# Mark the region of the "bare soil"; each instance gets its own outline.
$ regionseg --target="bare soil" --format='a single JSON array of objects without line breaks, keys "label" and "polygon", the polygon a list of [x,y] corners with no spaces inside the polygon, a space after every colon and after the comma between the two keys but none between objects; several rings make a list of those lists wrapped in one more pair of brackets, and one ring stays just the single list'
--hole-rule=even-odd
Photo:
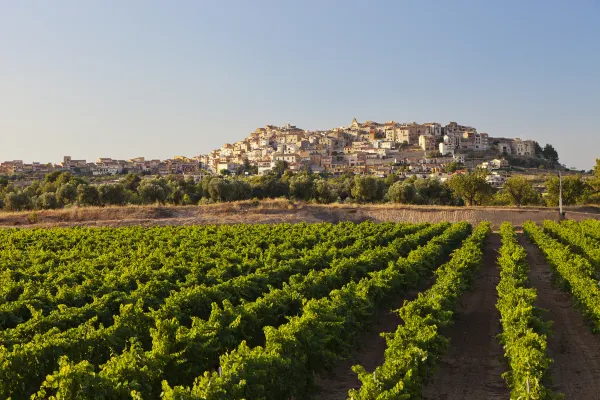
[{"label": "bare soil", "polygon": [[423,398],[451,400],[460,399],[509,399],[508,388],[500,375],[504,372],[503,351],[496,337],[501,332],[500,317],[495,307],[497,300],[496,286],[499,281],[499,271],[496,265],[497,251],[500,247],[501,240],[498,234],[493,233],[484,249],[484,264],[475,279],[472,290],[464,294],[456,310],[455,323],[442,332],[450,341],[448,352],[442,359],[439,369],[423,391]]},{"label": "bare soil", "polygon": [[[353,365],[361,365],[369,371],[373,370],[384,362],[384,353],[387,346],[385,339],[380,336],[380,332],[394,332],[401,322],[400,317],[394,312],[390,310],[382,314],[375,323],[370,331],[366,333],[359,339],[357,348],[348,359],[340,361],[332,370],[324,373],[316,378],[318,393],[314,398],[321,400],[335,400],[348,399],[348,390],[360,388],[361,384],[356,373],[351,369]],[[395,309],[402,307],[403,300],[399,300],[396,304]]]},{"label": "bare soil", "polygon": [[554,391],[564,393],[567,399],[600,399],[600,338],[590,332],[581,315],[573,306],[573,301],[571,295],[552,285],[552,271],[540,250],[522,235],[518,238],[528,253],[528,261],[530,268],[529,276],[531,283],[537,290],[537,306],[546,310],[544,319],[552,321],[552,334],[548,339],[548,354],[554,361],[550,368],[550,375],[551,381],[548,386]]},{"label": "bare soil", "polygon": [[[376,222],[427,222],[434,223],[444,221],[454,222],[465,221],[475,224],[485,220],[491,222],[495,229],[505,220],[518,227],[525,221],[530,220],[540,222],[546,219],[555,219],[559,216],[555,209],[535,207],[512,208],[508,207],[457,207],[435,206],[415,206],[392,204],[369,205],[341,204],[324,205],[293,202],[286,200],[263,200],[261,201],[245,201],[196,206],[137,206],[72,208],[66,209],[29,212],[0,212],[0,227],[58,227],[81,226],[147,226],[252,223],[340,222],[345,221],[360,222],[368,220]],[[577,220],[600,217],[597,208],[571,208],[567,210],[567,218]]]},{"label": "bare soil", "polygon": [[432,286],[436,278],[432,275],[418,288],[410,291],[397,299],[391,309],[386,311],[379,316],[369,331],[364,333],[359,339],[357,347],[348,359],[342,360],[337,364],[333,370],[324,373],[317,377],[316,381],[319,393],[314,398],[321,400],[333,400],[346,399],[350,389],[359,389],[361,384],[356,373],[351,369],[353,365],[362,365],[367,371],[372,371],[384,362],[387,345],[385,340],[380,334],[384,332],[394,332],[402,321],[394,310],[401,308],[405,301],[410,301],[417,297],[418,293],[423,291]]}]

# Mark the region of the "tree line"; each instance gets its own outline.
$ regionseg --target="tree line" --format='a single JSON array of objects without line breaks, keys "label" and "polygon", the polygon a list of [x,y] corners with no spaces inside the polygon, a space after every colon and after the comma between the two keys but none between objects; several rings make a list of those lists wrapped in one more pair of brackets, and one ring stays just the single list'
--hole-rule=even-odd
[{"label": "tree line", "polygon": [[[9,211],[53,209],[76,206],[100,206],[157,204],[190,205],[253,199],[281,198],[326,204],[331,203],[383,203],[387,202],[420,205],[543,205],[554,206],[558,205],[559,183],[558,177],[550,176],[545,182],[547,195],[543,197],[525,177],[516,174],[508,179],[502,189],[495,189],[486,180],[487,170],[476,170],[462,174],[457,174],[444,183],[434,179],[417,179],[413,177],[406,179],[394,174],[381,179],[375,176],[346,174],[339,176],[311,173],[307,171],[293,172],[286,168],[285,163],[278,163],[271,173],[264,175],[207,175],[199,182],[177,175],[145,179],[135,174],[128,174],[118,181],[96,184],[83,177],[56,171],[46,175],[43,180],[35,181],[24,187],[19,187],[6,178],[0,178],[0,208]],[[563,177],[563,201],[564,205],[585,204],[600,204],[600,160],[598,160],[591,180],[578,175]]]}]

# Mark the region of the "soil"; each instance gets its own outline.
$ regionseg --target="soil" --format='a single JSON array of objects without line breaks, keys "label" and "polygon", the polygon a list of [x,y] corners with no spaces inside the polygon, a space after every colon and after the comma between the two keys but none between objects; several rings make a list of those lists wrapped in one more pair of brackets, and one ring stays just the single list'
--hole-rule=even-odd
[{"label": "soil", "polygon": [[[416,206],[397,204],[360,205],[356,204],[333,204],[329,205],[294,202],[286,200],[262,200],[260,201],[245,201],[197,206],[129,206],[70,208],[65,209],[18,212],[5,212],[0,210],[0,228],[11,227],[37,228],[83,226],[93,227],[98,226],[151,226],[213,224],[258,223],[336,222],[345,221],[361,222],[367,220],[378,222],[428,222],[432,223],[444,221],[454,222],[465,221],[475,225],[484,220],[491,222],[494,228],[498,228],[503,221],[509,221],[517,227],[527,220],[539,222],[548,219],[556,219],[558,215],[555,209],[535,207],[461,207],[439,206]],[[597,209],[588,207],[583,209],[567,208],[567,219],[578,220],[600,217]]]},{"label": "soil", "polygon": [[545,319],[552,321],[552,334],[548,339],[548,354],[554,361],[550,368],[550,375],[551,381],[547,384],[553,391],[565,393],[565,399],[600,399],[600,338],[590,332],[581,315],[573,306],[573,301],[571,295],[553,286],[552,281],[552,271],[539,249],[521,235],[519,240],[528,253],[528,261],[530,268],[529,276],[531,283],[537,290],[537,307],[547,310],[544,314]]},{"label": "soil", "polygon": [[405,300],[409,301],[415,298],[420,292],[432,286],[435,281],[433,275],[418,289],[411,291],[397,299],[392,309],[380,315],[370,330],[362,335],[358,340],[359,346],[353,352],[349,358],[339,362],[333,370],[324,373],[317,377],[316,382],[318,389],[318,393],[314,398],[321,400],[346,400],[350,389],[360,389],[361,383],[356,373],[351,369],[353,365],[361,365],[370,372],[384,362],[385,351],[387,347],[385,339],[379,335],[383,332],[394,332],[402,321],[394,310],[401,308]]},{"label": "soil", "polygon": [[501,376],[505,369],[502,348],[496,337],[501,332],[500,315],[495,307],[497,300],[496,286],[499,281],[499,272],[496,265],[497,251],[502,244],[499,234],[493,233],[484,249],[484,264],[475,279],[472,290],[463,295],[457,308],[453,325],[441,332],[450,339],[449,349],[441,361],[439,369],[423,390],[423,399],[451,400],[458,399],[509,399],[509,392]]}]

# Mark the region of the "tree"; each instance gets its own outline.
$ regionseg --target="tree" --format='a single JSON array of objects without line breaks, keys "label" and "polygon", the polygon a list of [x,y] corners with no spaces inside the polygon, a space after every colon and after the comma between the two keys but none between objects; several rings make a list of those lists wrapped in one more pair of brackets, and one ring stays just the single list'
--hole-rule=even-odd
[{"label": "tree", "polygon": [[[590,194],[590,186],[584,181],[580,175],[574,176],[564,176],[562,179],[562,193],[563,205],[573,205],[578,203],[585,202],[586,197]],[[546,182],[546,188],[547,192],[546,201],[549,206],[557,206],[559,202],[560,184],[559,177],[555,176],[551,176]]]},{"label": "tree", "polygon": [[54,193],[50,192],[48,192],[40,195],[37,199],[37,208],[44,209],[54,209],[58,207],[58,202]]},{"label": "tree", "polygon": [[550,144],[546,144],[542,151],[543,156],[549,161],[551,162],[554,167],[558,164],[559,158],[558,154],[554,147]]},{"label": "tree", "polygon": [[11,192],[6,194],[4,198],[4,206],[7,210],[12,211],[19,211],[31,208],[30,207],[30,200],[28,196],[21,192],[19,193]]},{"label": "tree", "polygon": [[352,197],[361,202],[370,202],[380,200],[383,198],[385,187],[384,181],[370,175],[356,175],[354,179],[354,185],[351,191]]},{"label": "tree", "polygon": [[463,164],[455,160],[454,160],[445,166],[445,171],[448,173],[453,173],[463,168]]},{"label": "tree", "polygon": [[212,178],[208,186],[208,193],[211,199],[215,201],[233,201],[249,199],[252,193],[251,187],[248,182],[236,179],[228,180],[221,178]]},{"label": "tree", "polygon": [[137,191],[140,197],[140,201],[144,204],[150,204],[159,202],[163,205],[167,197],[167,194],[163,186],[161,186],[158,182],[154,181],[145,181],[141,184],[140,184]]},{"label": "tree", "polygon": [[430,178],[432,179],[419,179],[414,182],[414,187],[416,191],[416,204],[441,205],[446,205],[452,203],[452,191],[445,185],[436,179]]},{"label": "tree", "polygon": [[127,195],[126,190],[124,186],[120,184],[104,184],[100,185],[98,190],[100,195],[100,199],[103,204],[108,205],[124,205],[127,199]]},{"label": "tree", "polygon": [[84,206],[98,206],[101,204],[100,199],[100,195],[96,186],[90,185],[80,184],[77,188],[77,202]]},{"label": "tree", "polygon": [[251,197],[255,197],[260,199],[265,198],[275,198],[289,196],[289,185],[278,178],[273,174],[269,174],[267,175],[250,177],[248,181],[251,188]]},{"label": "tree", "polygon": [[141,183],[141,179],[139,175],[137,174],[130,173],[125,176],[121,181],[123,185],[124,185],[126,189],[134,192],[137,191],[138,187]]},{"label": "tree", "polygon": [[385,177],[384,180],[385,183],[388,188],[390,187],[396,182],[400,180],[399,176],[393,173],[391,173]]},{"label": "tree", "polygon": [[44,178],[44,182],[51,183],[55,182],[57,179],[61,174],[61,172],[59,171],[53,171],[53,172],[46,174]]},{"label": "tree", "polygon": [[258,174],[258,166],[256,165],[252,165],[249,160],[249,159],[245,158],[241,167],[241,168],[238,169],[237,174],[242,176],[245,175],[254,175]]},{"label": "tree", "polygon": [[535,142],[535,150],[534,152],[537,157],[542,157],[544,156],[542,147],[540,146],[538,142]]},{"label": "tree", "polygon": [[314,184],[312,178],[307,174],[298,174],[291,178],[290,183],[290,195],[296,199],[305,200],[311,200],[314,196]]},{"label": "tree", "polygon": [[389,188],[388,192],[388,196],[393,203],[414,204],[416,197],[416,190],[414,186],[414,182],[412,180],[408,180],[404,182],[396,182]]},{"label": "tree", "polygon": [[[72,204],[76,201],[77,197],[77,186],[72,183],[66,183],[61,185],[57,188],[56,195],[56,199],[60,205],[65,205]],[[57,182],[58,184],[58,179]]]},{"label": "tree", "polygon": [[505,182],[502,190],[506,195],[511,204],[520,207],[521,205],[534,204],[539,203],[539,196],[529,181],[521,176],[512,176]]},{"label": "tree", "polygon": [[61,185],[67,184],[70,180],[74,178],[71,172],[66,171],[59,174],[55,182],[58,188]]},{"label": "tree", "polygon": [[333,202],[337,200],[338,196],[337,192],[335,190],[329,183],[326,179],[320,179],[315,182],[315,197],[318,202],[324,204],[328,204]]},{"label": "tree", "polygon": [[473,206],[478,196],[481,199],[491,194],[492,188],[485,178],[485,173],[481,171],[476,171],[470,173],[462,174],[453,176],[448,182],[449,186],[456,195],[461,197],[467,201],[469,206]]},{"label": "tree", "polygon": [[278,177],[282,177],[285,172],[288,168],[289,166],[287,162],[285,161],[279,160],[277,161],[276,161],[272,169],[273,173]]},{"label": "tree", "polygon": [[354,175],[350,173],[345,173],[338,177],[328,180],[329,183],[333,189],[339,196],[341,201],[345,201],[348,198],[352,196],[351,192],[354,184]]}]

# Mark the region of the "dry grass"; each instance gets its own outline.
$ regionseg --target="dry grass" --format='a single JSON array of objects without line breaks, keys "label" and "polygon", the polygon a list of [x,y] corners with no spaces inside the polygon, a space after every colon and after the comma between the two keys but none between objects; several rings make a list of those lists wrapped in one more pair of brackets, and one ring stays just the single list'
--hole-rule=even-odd
[{"label": "dry grass", "polygon": [[[486,220],[491,222],[496,228],[504,221],[508,221],[517,226],[528,220],[540,222],[546,219],[555,219],[559,216],[555,209],[539,207],[458,207],[436,206],[417,206],[390,204],[367,205],[341,204],[322,205],[292,202],[283,199],[257,201],[253,200],[197,206],[143,206],[75,208],[29,212],[0,212],[0,226],[46,227],[55,226],[130,226],[214,224],[298,222],[376,221],[417,222],[467,221],[473,224]],[[596,207],[574,207],[567,210],[567,218],[577,220],[600,217]]]}]

